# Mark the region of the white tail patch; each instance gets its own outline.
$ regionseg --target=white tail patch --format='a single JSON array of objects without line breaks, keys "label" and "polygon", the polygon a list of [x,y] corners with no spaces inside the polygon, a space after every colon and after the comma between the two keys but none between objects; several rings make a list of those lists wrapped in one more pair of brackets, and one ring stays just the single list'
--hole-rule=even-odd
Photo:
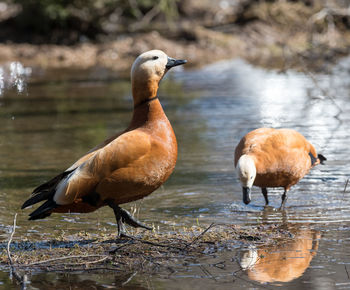
[{"label": "white tail patch", "polygon": [[60,181],[56,188],[56,192],[53,198],[54,201],[59,205],[64,205],[73,203],[75,195],[66,195],[69,190],[69,186],[70,182],[72,182],[77,178],[79,178],[81,171],[79,166],[78,168],[69,174],[63,179]]}]

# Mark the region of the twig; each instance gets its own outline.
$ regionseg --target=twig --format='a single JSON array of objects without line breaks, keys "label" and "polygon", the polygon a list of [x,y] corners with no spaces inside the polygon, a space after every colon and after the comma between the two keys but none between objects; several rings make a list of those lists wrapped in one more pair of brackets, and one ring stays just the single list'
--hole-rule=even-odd
[{"label": "twig", "polygon": [[31,263],[30,264],[22,265],[20,266],[24,267],[28,267],[30,266],[42,264],[56,261],[68,259],[82,258],[99,257],[106,257],[106,255],[78,255],[74,256],[67,256],[50,259],[40,261]]},{"label": "twig", "polygon": [[137,1],[133,0],[128,0],[130,6],[133,10],[134,13],[138,20],[142,18],[143,15],[141,11],[138,6]]},{"label": "twig", "polygon": [[134,277],[136,275],[137,275],[138,272],[137,271],[133,273],[126,281],[122,283],[122,286],[124,286],[130,282]]},{"label": "twig", "polygon": [[64,265],[66,266],[78,266],[83,265],[94,264],[105,261],[105,260],[109,258],[109,256],[106,256],[102,258],[97,260],[84,262],[80,263],[70,263]]},{"label": "twig", "polygon": [[[45,272],[52,272],[59,273],[57,272],[63,273],[67,273],[67,271],[72,272],[77,272],[86,271],[86,268],[84,267],[79,268],[69,267],[62,269],[56,267],[50,266],[48,266],[45,270]],[[89,271],[96,271],[100,270],[113,271],[119,271],[119,270],[115,268],[107,267],[95,266],[97,267],[93,267],[89,268]]]},{"label": "twig", "polygon": [[301,67],[301,71],[310,78],[313,83],[318,90],[327,98],[331,101],[333,105],[337,108],[338,112],[334,116],[334,118],[340,121],[341,121],[340,115],[344,112],[342,108],[338,103],[333,95],[326,90],[326,89],[322,88],[317,79],[314,75],[307,67],[302,60],[302,58],[304,58],[303,54],[300,53],[287,46],[283,46],[283,49],[287,49],[291,52],[292,56],[294,54],[298,57],[296,58],[299,63]]},{"label": "twig", "polygon": [[10,238],[7,245],[7,254],[10,266],[11,272],[11,273],[19,283],[23,286],[24,282],[24,279],[17,273],[15,268],[13,264],[13,261],[11,256],[10,247],[13,237],[15,233],[16,226],[17,212],[14,217],[13,225],[13,229],[11,233]]},{"label": "twig", "polygon": [[339,120],[340,119],[339,116],[343,113],[343,109],[341,107],[336,101],[334,96],[333,96],[320,86],[315,76],[308,70],[304,67],[302,68],[305,74],[308,75],[313,82],[314,84],[321,93],[329,99],[338,110],[338,113],[333,117]]},{"label": "twig", "polygon": [[183,250],[183,248],[174,246],[161,244],[149,241],[144,240],[131,236],[124,234],[123,236],[126,238],[128,238],[132,240],[138,241],[142,243],[151,245],[161,247],[172,248],[180,250]]},{"label": "twig", "polygon": [[312,16],[310,18],[307,22],[313,24],[317,21],[323,20],[324,19],[328,17],[326,16],[348,16],[349,18],[350,14],[350,9],[348,8],[343,8],[345,9],[339,8],[341,9],[333,8],[323,8],[323,9],[316,13]]},{"label": "twig", "polygon": [[214,223],[213,223],[209,225],[205,230],[192,240],[192,242],[191,242],[188,244],[187,244],[185,248],[186,248],[190,246],[194,243],[200,238],[210,229],[216,224]]},{"label": "twig", "polygon": [[347,187],[349,182],[349,177],[346,181],[343,192],[343,196],[342,200],[344,200]]},{"label": "twig", "polygon": [[159,14],[161,10],[160,11],[159,3],[158,5],[154,5],[152,9],[150,10],[145,14],[143,16],[140,20],[132,25],[132,30],[137,30],[142,27],[149,24],[153,18]]},{"label": "twig", "polygon": [[217,279],[211,274],[209,270],[208,270],[202,265],[199,266],[203,273],[215,281],[217,281]]},{"label": "twig", "polygon": [[226,261],[220,261],[222,262],[218,262],[211,265],[213,266],[220,269],[225,269],[226,265],[225,264]]},{"label": "twig", "polygon": [[344,265],[345,269],[345,270],[347,274],[348,279],[350,279],[349,273],[347,269],[346,265]]},{"label": "twig", "polygon": [[130,241],[120,246],[115,248],[114,250],[110,250],[109,253],[110,254],[114,254],[120,249],[129,245],[134,244],[133,241],[133,240]]},{"label": "twig", "polygon": [[346,192],[347,186],[349,182],[349,178],[348,178],[345,185],[343,193],[345,194]]}]

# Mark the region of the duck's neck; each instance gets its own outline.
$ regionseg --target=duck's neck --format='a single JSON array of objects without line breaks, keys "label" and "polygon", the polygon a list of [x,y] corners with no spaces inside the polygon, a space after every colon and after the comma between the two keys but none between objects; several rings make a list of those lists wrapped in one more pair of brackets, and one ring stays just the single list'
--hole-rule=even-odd
[{"label": "duck's neck", "polygon": [[133,80],[132,81],[132,91],[134,104],[134,108],[136,108],[144,103],[149,101],[149,100],[153,99],[157,96],[158,86],[158,82],[154,80],[142,80],[142,79],[137,81]]},{"label": "duck's neck", "polygon": [[169,122],[164,112],[159,100],[157,96],[153,96],[155,97],[145,99],[138,103],[134,107],[132,119],[130,124],[128,130],[131,130],[142,127],[146,128],[150,127],[154,128],[153,129],[157,127],[150,125],[155,122],[164,121]]}]

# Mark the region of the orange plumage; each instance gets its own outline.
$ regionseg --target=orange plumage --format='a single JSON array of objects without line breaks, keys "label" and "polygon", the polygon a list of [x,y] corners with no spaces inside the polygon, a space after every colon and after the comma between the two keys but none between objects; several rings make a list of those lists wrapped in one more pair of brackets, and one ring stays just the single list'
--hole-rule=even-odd
[{"label": "orange plumage", "polygon": [[268,204],[267,191],[266,187],[283,187],[285,191],[282,197],[282,208],[284,205],[287,191],[302,178],[307,174],[312,167],[326,160],[322,155],[318,155],[313,145],[302,135],[295,130],[289,129],[260,128],[252,131],[245,135],[240,141],[235,150],[235,165],[237,168],[238,175],[243,187],[243,200],[247,205],[250,201],[250,190],[253,185],[261,187],[267,205]]},{"label": "orange plumage", "polygon": [[186,63],[186,60],[176,60],[168,57],[163,51],[153,50],[140,55],[133,64],[131,75],[134,104],[133,116],[130,124],[124,132],[115,135],[100,144],[83,156],[64,172],[34,190],[31,197],[23,204],[23,208],[41,201],[46,200],[44,204],[29,215],[32,220],[46,217],[55,212],[90,212],[108,204],[113,209],[117,220],[119,235],[123,230],[122,221],[134,226],[146,227],[135,219],[125,210],[118,205],[140,199],[150,194],[166,181],[174,169],[177,157],[177,145],[176,138],[171,125],[165,114],[157,97],[158,85],[165,73],[172,67]]}]

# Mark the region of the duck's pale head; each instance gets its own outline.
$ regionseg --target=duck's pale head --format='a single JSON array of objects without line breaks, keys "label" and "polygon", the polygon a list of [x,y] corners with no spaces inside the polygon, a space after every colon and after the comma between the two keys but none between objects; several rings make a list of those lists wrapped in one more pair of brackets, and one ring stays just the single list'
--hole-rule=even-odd
[{"label": "duck's pale head", "polygon": [[159,50],[152,50],[141,54],[137,57],[132,66],[131,71],[131,78],[133,87],[134,99],[136,96],[134,95],[141,95],[143,99],[147,98],[154,97],[157,91],[159,82],[163,77],[168,70],[173,67],[184,64],[188,61],[184,60],[177,60],[166,55],[163,51]]},{"label": "duck's pale head", "polygon": [[251,189],[253,185],[254,181],[256,177],[256,167],[253,159],[248,155],[242,155],[238,161],[237,166],[237,174],[242,186],[243,194],[243,201],[245,204],[249,204],[251,200]]}]

